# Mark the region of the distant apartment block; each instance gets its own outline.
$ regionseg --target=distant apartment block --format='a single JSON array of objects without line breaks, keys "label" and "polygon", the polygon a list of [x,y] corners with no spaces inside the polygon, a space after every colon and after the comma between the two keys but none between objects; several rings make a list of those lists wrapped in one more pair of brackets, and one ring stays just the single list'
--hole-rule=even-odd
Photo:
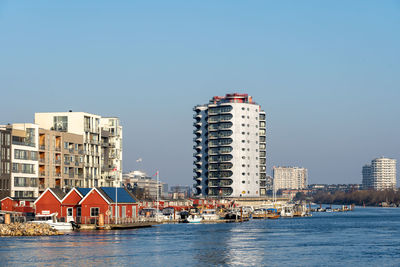
[{"label": "distant apartment block", "polygon": [[363,166],[362,171],[362,185],[363,189],[381,190],[390,189],[396,189],[396,160],[388,158],[383,157],[372,160],[371,164]]},{"label": "distant apartment block", "polygon": [[[73,176],[70,180],[66,179],[68,183],[75,183],[83,181],[85,187],[112,186],[120,184],[122,180],[122,127],[119,122],[119,118],[103,118],[99,115],[81,112],[50,112],[48,113],[35,113],[35,123],[42,129],[68,133],[82,136],[82,151],[79,147],[77,140],[69,142],[63,142],[62,146],[68,146],[68,152],[71,148],[71,153],[69,160],[61,159],[65,162],[69,162],[73,161],[73,164],[80,161],[80,155],[83,156],[82,170],[79,170],[80,165],[76,166],[78,170],[73,170],[77,172],[77,178],[75,173],[72,175],[72,167],[63,165],[62,172],[66,172],[68,167],[68,177]],[[74,149],[77,145],[77,150]]]},{"label": "distant apartment block", "polygon": [[[124,185],[134,192],[137,193],[140,191],[140,196],[137,194],[137,198],[150,199],[156,199],[157,195],[157,189],[158,191],[158,195],[160,199],[167,197],[168,191],[168,185],[162,182],[160,180],[157,185],[157,180],[152,177],[147,176],[146,172],[138,171],[133,171],[128,173],[123,174]],[[166,189],[165,186],[166,185]]]},{"label": "distant apartment block", "polygon": [[274,190],[277,191],[281,189],[307,189],[308,177],[307,169],[299,167],[277,167],[273,166],[273,176]]},{"label": "distant apartment block", "polygon": [[235,93],[220,97],[216,96],[211,99],[208,104],[194,106],[194,141],[194,178],[195,182],[194,186],[197,196],[228,197],[257,197],[261,195],[266,195],[266,119],[265,113],[252,97],[245,94],[239,94]]}]

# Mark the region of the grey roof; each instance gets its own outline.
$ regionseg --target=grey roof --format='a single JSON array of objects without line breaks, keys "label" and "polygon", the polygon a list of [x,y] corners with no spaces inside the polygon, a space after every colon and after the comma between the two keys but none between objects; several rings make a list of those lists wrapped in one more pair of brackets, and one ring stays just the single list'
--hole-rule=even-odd
[{"label": "grey roof", "polygon": [[59,188],[50,188],[50,189],[60,200],[63,199],[66,194],[66,193]]}]

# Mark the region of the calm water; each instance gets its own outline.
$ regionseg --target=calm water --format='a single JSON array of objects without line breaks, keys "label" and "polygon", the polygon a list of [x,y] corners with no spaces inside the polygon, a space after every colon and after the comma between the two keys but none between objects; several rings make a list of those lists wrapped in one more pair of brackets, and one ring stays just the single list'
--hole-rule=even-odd
[{"label": "calm water", "polygon": [[251,221],[242,223],[189,225],[183,224],[162,225],[145,229],[117,231],[98,231],[78,232],[63,236],[51,237],[38,237],[0,238],[0,266],[31,266],[35,265],[82,266],[103,265],[142,266],[312,266],[400,266],[400,209],[359,208],[352,212],[344,213],[314,213],[314,217],[288,219]]}]

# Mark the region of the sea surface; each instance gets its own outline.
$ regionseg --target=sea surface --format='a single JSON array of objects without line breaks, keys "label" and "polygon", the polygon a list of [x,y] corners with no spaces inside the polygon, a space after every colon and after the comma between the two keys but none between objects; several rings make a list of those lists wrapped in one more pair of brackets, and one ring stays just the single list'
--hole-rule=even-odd
[{"label": "sea surface", "polygon": [[162,266],[400,266],[400,208],[367,208],[357,207],[353,212],[327,213],[313,213],[313,217],[271,220],[253,220],[241,223],[211,224],[165,224],[149,228],[114,231],[81,231],[62,236],[42,237],[0,237],[0,266]]}]

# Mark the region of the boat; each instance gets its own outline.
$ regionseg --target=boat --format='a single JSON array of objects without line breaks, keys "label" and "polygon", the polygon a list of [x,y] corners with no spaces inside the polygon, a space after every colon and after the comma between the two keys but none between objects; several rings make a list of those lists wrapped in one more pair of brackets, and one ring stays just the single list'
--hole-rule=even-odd
[{"label": "boat", "polygon": [[200,215],[196,214],[192,214],[188,216],[184,221],[184,222],[189,223],[200,223],[202,221],[202,217]]},{"label": "boat", "polygon": [[284,206],[281,211],[280,214],[281,217],[292,217],[294,216],[293,207],[291,206]]},{"label": "boat", "polygon": [[219,218],[221,217],[217,214],[215,209],[205,209],[207,210],[203,210],[202,215],[202,219],[205,221],[213,221],[221,219]]},{"label": "boat", "polygon": [[73,223],[75,222],[59,222],[57,221],[57,217],[58,213],[51,213],[53,214],[43,215],[36,215],[34,221],[30,221],[33,223],[41,224],[46,224],[50,225],[53,229],[60,230],[73,230]]}]

